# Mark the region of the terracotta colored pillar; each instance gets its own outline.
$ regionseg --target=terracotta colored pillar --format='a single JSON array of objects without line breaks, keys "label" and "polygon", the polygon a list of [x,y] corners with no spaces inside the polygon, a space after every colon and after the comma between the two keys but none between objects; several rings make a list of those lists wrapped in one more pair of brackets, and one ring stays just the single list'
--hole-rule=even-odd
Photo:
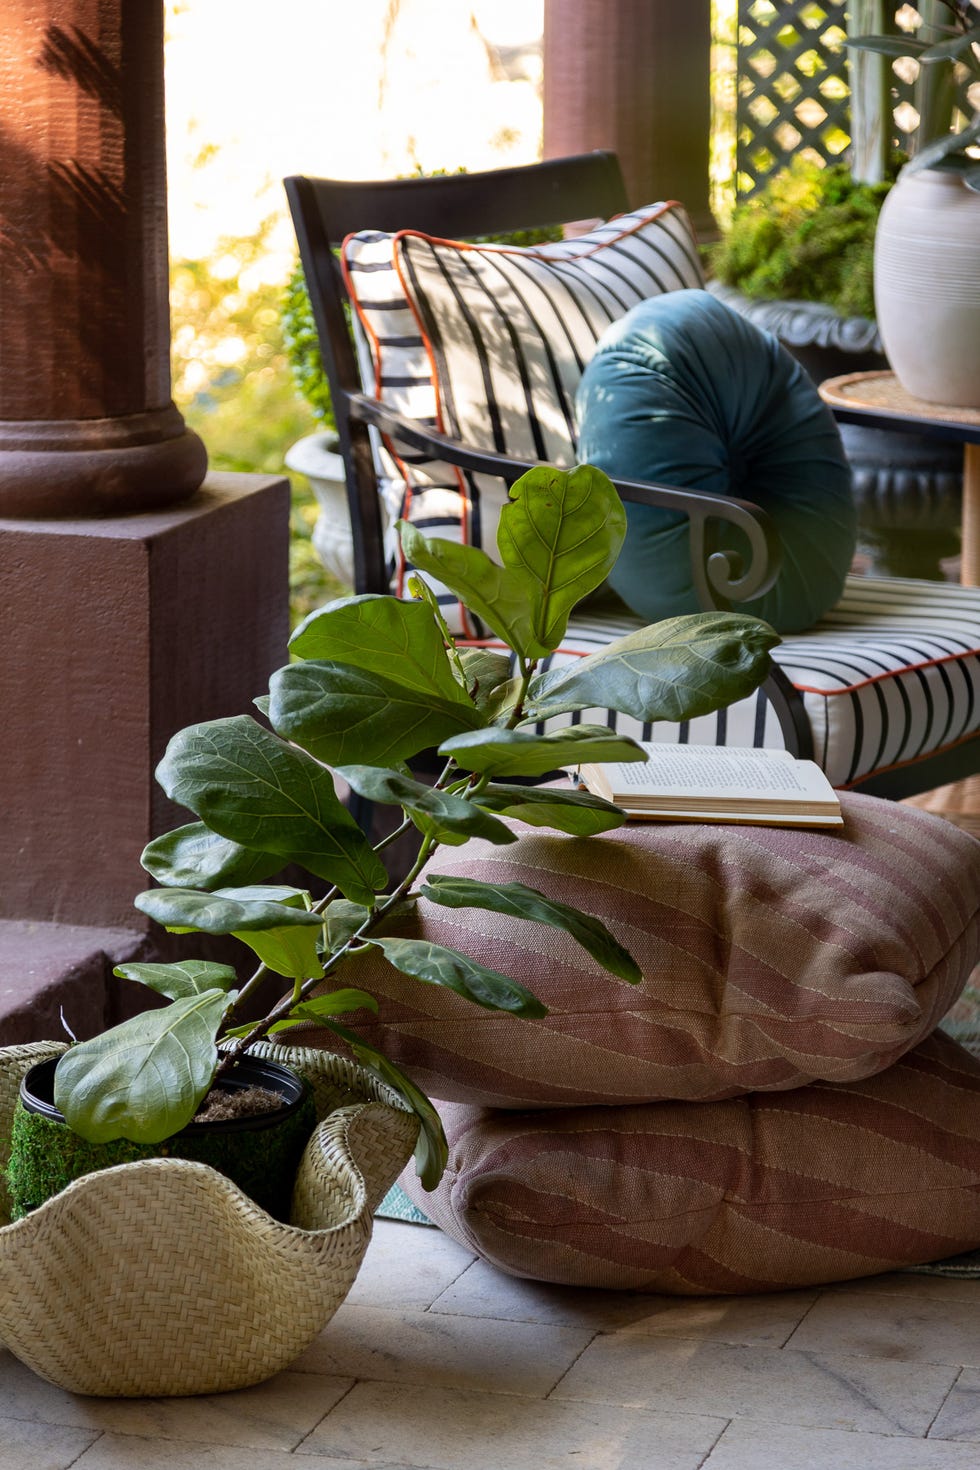
[{"label": "terracotta colored pillar", "polygon": [[187,430],[170,397],[162,0],[0,0],[0,711],[0,1038],[4,1043],[60,1034],[60,1011],[80,1036],[88,1034],[127,1000],[110,971],[122,959],[169,957],[173,944],[132,907],[133,896],[148,883],[138,859],[145,841],[181,820],[153,779],[168,738],[184,724],[244,712],[284,659],[288,624],[288,483],[261,475],[211,475],[205,483],[206,454],[199,438]]},{"label": "terracotta colored pillar", "polygon": [[163,0],[2,0],[0,7],[0,516],[72,516],[148,510],[181,501],[198,489],[206,470],[205,449],[171,402],[163,72]]},{"label": "terracotta colored pillar", "polygon": [[544,0],[544,123],[543,150],[545,158],[605,148],[618,153],[633,207],[668,197],[682,200],[703,235],[714,229],[709,207],[710,61],[710,0],[566,0]]}]

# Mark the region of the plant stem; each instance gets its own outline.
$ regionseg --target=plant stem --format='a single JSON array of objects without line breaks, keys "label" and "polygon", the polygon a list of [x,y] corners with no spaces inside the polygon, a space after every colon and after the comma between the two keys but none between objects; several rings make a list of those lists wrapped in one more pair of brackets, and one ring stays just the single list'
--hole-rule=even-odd
[{"label": "plant stem", "polygon": [[[412,885],[433,850],[441,844],[432,836],[423,836],[414,861],[409,871],[390,894],[372,910],[359,929],[341,946],[323,960],[323,974],[302,980],[299,976],[292,992],[280,1000],[266,1016],[257,1022],[244,1037],[235,1038],[224,1052],[218,1071],[224,1072],[253,1044],[263,1038],[277,1021],[284,1019],[297,1004],[334,971],[343,958],[359,946],[397,905],[409,896]],[[454,763],[449,760],[435,783],[437,789],[445,789],[456,770]],[[375,846],[376,852],[414,825],[406,818],[395,831]],[[243,989],[238,1002],[269,972],[262,964]],[[313,912],[322,913],[339,891],[335,887],[313,905]],[[484,786],[488,778],[483,778]]]}]

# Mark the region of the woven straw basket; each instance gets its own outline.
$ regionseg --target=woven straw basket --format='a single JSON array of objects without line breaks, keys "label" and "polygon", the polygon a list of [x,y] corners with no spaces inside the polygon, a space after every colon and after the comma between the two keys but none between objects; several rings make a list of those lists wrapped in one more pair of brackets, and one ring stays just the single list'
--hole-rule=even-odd
[{"label": "woven straw basket", "polygon": [[[231,1390],[262,1381],[287,1366],[320,1331],[349,1292],[370,1237],[373,1211],[412,1153],[419,1123],[392,1092],[355,1064],[322,1051],[266,1045],[252,1050],[301,1071],[313,1084],[320,1122],[306,1149],[297,1177],[290,1225],[274,1220],[227,1179],[204,1164],[174,1159],[148,1159],[83,1176],[22,1220],[9,1224],[9,1199],[0,1174],[0,1341],[39,1375],[72,1392],[103,1396],[191,1395]],[[0,1048],[0,1171],[6,1168],[12,1117],[21,1078],[31,1066],[65,1049],[55,1042]]]}]

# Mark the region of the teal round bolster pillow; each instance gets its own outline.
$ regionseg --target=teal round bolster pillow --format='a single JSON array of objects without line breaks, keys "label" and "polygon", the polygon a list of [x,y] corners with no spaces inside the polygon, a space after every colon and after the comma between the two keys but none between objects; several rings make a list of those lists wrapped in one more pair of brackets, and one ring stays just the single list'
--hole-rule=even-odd
[{"label": "teal round bolster pillow", "polygon": [[[773,518],[783,545],[783,564],[776,584],[767,594],[738,606],[738,611],[760,616],[782,633],[806,630],[839,599],[855,548],[856,522],[850,471],[835,421],[805,371],[778,342],[703,290],[678,290],[638,304],[605,332],[581,379],[577,400],[579,461],[599,466],[611,476],[702,490],[754,502]],[[633,611],[650,621],[700,610],[692,583],[687,516],[665,508],[627,504],[627,540],[609,582]],[[737,528],[719,522],[721,549],[746,551],[746,538]]]}]

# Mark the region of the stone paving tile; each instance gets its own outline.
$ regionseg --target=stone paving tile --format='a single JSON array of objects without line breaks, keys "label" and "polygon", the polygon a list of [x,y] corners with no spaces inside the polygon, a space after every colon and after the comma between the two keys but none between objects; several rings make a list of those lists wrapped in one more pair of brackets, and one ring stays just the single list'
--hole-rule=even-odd
[{"label": "stone paving tile", "polygon": [[556,1400],[587,1400],[726,1417],[739,1416],[776,1423],[924,1436],[957,1375],[958,1369],[941,1365],[877,1361],[840,1354],[813,1355],[781,1349],[753,1348],[621,1334],[596,1338],[550,1396]]},{"label": "stone paving tile", "polygon": [[960,1300],[980,1309],[980,1279],[966,1279],[897,1272],[862,1278],[849,1282],[828,1285],[820,1289],[825,1293],[860,1295],[877,1294],[911,1296],[920,1299]]},{"label": "stone paving tile", "polygon": [[[980,1442],[980,1371],[966,1368],[960,1375],[929,1432],[929,1438]],[[977,1462],[980,1466],[980,1451],[976,1451]]]},{"label": "stone paving tile", "polygon": [[[294,1453],[181,1441],[153,1440],[124,1435],[107,1434],[71,1464],[71,1470],[378,1470],[377,1462],[355,1458],[338,1458],[314,1455],[298,1460]],[[21,1461],[16,1470],[40,1470],[30,1461]],[[416,1468],[394,1463],[383,1470],[416,1470]]]},{"label": "stone paving tile", "polygon": [[253,1388],[210,1396],[149,1399],[102,1398],[72,1395],[40,1378],[10,1355],[4,1355],[0,1369],[0,1414],[15,1419],[151,1438],[212,1442],[221,1445],[291,1450],[350,1388],[353,1380],[287,1371]]},{"label": "stone paving tile", "polygon": [[441,1470],[607,1470],[697,1470],[726,1423],[717,1417],[639,1411],[598,1404],[562,1404],[435,1388],[420,1389],[378,1384],[359,1384],[299,1448],[294,1459],[305,1470],[307,1452],[359,1457],[372,1466],[389,1466],[398,1454],[411,1465]]},{"label": "stone paving tile", "polygon": [[446,1387],[544,1397],[589,1342],[593,1333],[566,1328],[419,1313],[394,1314],[378,1308],[343,1306],[308,1350],[292,1365],[299,1371],[364,1379],[429,1384],[435,1381]]},{"label": "stone paving tile", "polygon": [[627,1292],[567,1288],[513,1277],[480,1260],[476,1260],[434,1300],[430,1309],[433,1313],[576,1327],[597,1331],[618,1328],[662,1310],[667,1303],[676,1302],[676,1298]]},{"label": "stone paving tile", "polygon": [[704,1463],[703,1470],[977,1470],[976,1446],[941,1443],[931,1440],[778,1425],[761,1425],[740,1420],[730,1425]]},{"label": "stone paving tile", "polygon": [[347,1300],[348,1304],[377,1306],[391,1310],[425,1309],[461,1275],[477,1258],[439,1230],[398,1222],[380,1220],[375,1222],[374,1231],[361,1267]]},{"label": "stone paving tile", "polygon": [[980,1366],[980,1315],[975,1304],[938,1298],[826,1293],[790,1337],[788,1345],[792,1350],[821,1353],[826,1352],[898,1362]]},{"label": "stone paving tile", "polygon": [[661,1298],[656,1310],[617,1331],[616,1336],[625,1339],[640,1337],[674,1337],[746,1346],[779,1347],[786,1342],[818,1300],[817,1292],[787,1292],[754,1296],[698,1298]]},{"label": "stone paving tile", "polygon": [[93,1441],[95,1434],[75,1429],[7,1418],[1,1418],[0,1423],[0,1470],[67,1470],[76,1463],[79,1456]]},{"label": "stone paving tile", "polygon": [[478,1260],[433,1302],[432,1313],[560,1325],[600,1331],[630,1330],[642,1334],[710,1338],[723,1341],[777,1346],[783,1343],[818,1298],[818,1291],[775,1293],[760,1297],[688,1299],[652,1294],[566,1288],[511,1277]]}]

